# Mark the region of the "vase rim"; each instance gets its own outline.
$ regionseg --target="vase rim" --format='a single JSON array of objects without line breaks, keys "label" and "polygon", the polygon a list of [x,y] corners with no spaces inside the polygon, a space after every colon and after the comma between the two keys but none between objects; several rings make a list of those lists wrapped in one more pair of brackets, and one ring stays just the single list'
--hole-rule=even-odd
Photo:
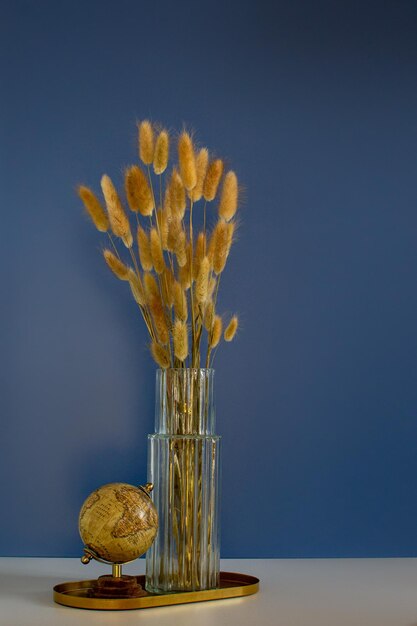
[{"label": "vase rim", "polygon": [[201,371],[206,372],[215,372],[214,368],[165,368],[167,369],[158,368],[157,371],[159,372],[174,371],[183,372],[190,371],[197,372]]}]

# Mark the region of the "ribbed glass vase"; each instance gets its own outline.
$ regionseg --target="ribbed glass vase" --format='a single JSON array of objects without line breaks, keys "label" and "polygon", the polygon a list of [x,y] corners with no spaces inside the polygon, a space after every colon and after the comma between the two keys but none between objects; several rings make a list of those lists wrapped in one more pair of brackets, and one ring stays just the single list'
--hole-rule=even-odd
[{"label": "ribbed glass vase", "polygon": [[219,534],[219,457],[220,437],[215,435],[215,413],[213,399],[213,387],[214,369],[178,369],[158,370],[156,380],[156,402],[155,433],[149,436],[148,480],[154,484],[152,496],[159,515],[159,529],[154,543],[147,554],[146,569],[146,589],[154,593],[161,593],[210,589],[219,586],[219,561],[220,557]]}]

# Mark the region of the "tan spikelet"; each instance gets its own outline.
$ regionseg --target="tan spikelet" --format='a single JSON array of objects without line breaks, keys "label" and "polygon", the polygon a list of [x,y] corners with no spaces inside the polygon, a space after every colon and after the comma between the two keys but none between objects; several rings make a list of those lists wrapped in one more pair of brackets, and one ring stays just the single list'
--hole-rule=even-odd
[{"label": "tan spikelet", "polygon": [[231,246],[232,246],[234,239],[234,235],[236,227],[236,223],[234,221],[230,221],[227,225],[227,244],[228,250],[227,254],[229,254]]},{"label": "tan spikelet", "polygon": [[114,186],[109,176],[104,175],[101,180],[101,185],[109,217],[111,228],[114,234],[122,239],[126,247],[130,248],[133,243],[133,239],[130,227],[129,221],[123,209],[120,199]]},{"label": "tan spikelet", "polygon": [[215,348],[218,344],[221,338],[222,334],[222,330],[223,326],[222,319],[219,315],[215,315],[210,339],[210,347],[211,349]]},{"label": "tan spikelet", "polygon": [[175,281],[173,284],[174,306],[175,315],[178,319],[182,321],[186,321],[188,316],[187,298],[184,290],[179,282]]},{"label": "tan spikelet", "polygon": [[184,361],[188,355],[188,333],[186,323],[180,320],[176,320],[173,329],[173,333],[174,351],[175,357],[181,361]]},{"label": "tan spikelet", "polygon": [[154,156],[154,136],[153,129],[151,123],[147,120],[145,120],[140,123],[138,128],[139,132],[139,154],[140,158],[144,164],[148,165],[152,164]]},{"label": "tan spikelet", "polygon": [[166,211],[160,208],[156,213],[156,217],[158,228],[161,238],[161,243],[163,250],[168,250],[168,232],[169,228],[168,217]]},{"label": "tan spikelet", "polygon": [[193,278],[196,280],[198,276],[200,268],[201,262],[205,254],[206,244],[206,236],[204,232],[200,232],[198,235],[195,247],[195,252],[193,262]]},{"label": "tan spikelet", "polygon": [[78,188],[78,194],[82,201],[84,206],[96,228],[101,232],[106,232],[109,227],[109,221],[104,209],[96,196],[90,188],[80,185]]},{"label": "tan spikelet", "polygon": [[188,290],[191,286],[191,271],[189,262],[188,262],[182,267],[180,267],[178,273],[179,281],[181,285],[184,290]]},{"label": "tan spikelet", "polygon": [[109,250],[105,249],[103,253],[105,260],[108,266],[115,275],[121,280],[129,280],[129,268],[122,262]]},{"label": "tan spikelet", "polygon": [[148,271],[152,270],[153,266],[150,244],[148,237],[145,231],[139,226],[137,232],[137,239],[139,255],[140,262],[143,270]]},{"label": "tan spikelet", "polygon": [[196,158],[196,163],[197,181],[195,187],[191,190],[189,194],[192,200],[196,202],[200,200],[203,194],[203,188],[207,170],[208,164],[209,154],[207,148],[202,148],[199,152]]},{"label": "tan spikelet", "polygon": [[143,276],[144,286],[147,301],[151,302],[152,298],[155,298],[159,297],[159,291],[157,283],[155,279],[154,275],[146,271]]},{"label": "tan spikelet", "polygon": [[177,239],[182,229],[182,225],[180,220],[175,217],[171,217],[168,223],[167,249],[170,251],[174,251],[176,246]]},{"label": "tan spikelet", "polygon": [[146,176],[142,169],[138,165],[134,165],[126,169],[125,176],[125,189],[126,195],[130,209],[135,212],[139,211],[144,216],[149,216],[153,214],[154,204],[151,190]]},{"label": "tan spikelet", "polygon": [[178,234],[175,244],[175,249],[174,249],[179,267],[181,268],[185,266],[187,262],[187,249],[186,234],[182,229]]},{"label": "tan spikelet", "polygon": [[209,254],[212,252],[212,258],[213,270],[217,275],[221,273],[225,266],[228,254],[230,248],[229,243],[228,228],[227,223],[222,220],[219,220],[213,233],[214,241],[212,251],[209,250]]},{"label": "tan spikelet", "polygon": [[231,319],[229,323],[224,332],[224,340],[227,342],[231,342],[234,338],[236,334],[238,327],[238,318],[235,314]]},{"label": "tan spikelet", "polygon": [[207,331],[210,332],[213,326],[214,319],[215,313],[215,309],[214,304],[212,300],[209,300],[206,306],[204,314],[204,325]]},{"label": "tan spikelet", "polygon": [[141,306],[146,306],[146,298],[143,286],[137,274],[133,270],[132,268],[129,268],[128,278],[130,287],[133,297],[137,303]]},{"label": "tan spikelet", "polygon": [[166,317],[162,303],[159,294],[151,297],[149,301],[150,309],[156,332],[158,339],[162,345],[166,345],[169,340],[169,335]]},{"label": "tan spikelet", "polygon": [[163,173],[166,169],[168,163],[169,155],[169,137],[168,133],[163,129],[159,134],[156,141],[155,150],[153,160],[153,168],[155,173],[159,175]]},{"label": "tan spikelet", "polygon": [[156,228],[152,228],[150,234],[150,244],[152,260],[155,271],[159,274],[162,274],[165,268],[165,264],[164,259],[160,238]]},{"label": "tan spikelet", "polygon": [[208,299],[210,299],[213,297],[214,291],[216,287],[217,282],[215,277],[213,276],[211,276],[209,280],[208,291]]},{"label": "tan spikelet", "polygon": [[170,360],[168,352],[166,348],[154,341],[151,344],[151,353],[155,361],[161,369],[166,369],[170,367]]},{"label": "tan spikelet", "polygon": [[238,183],[236,175],[234,171],[229,171],[226,175],[224,179],[219,206],[219,216],[229,222],[234,216],[237,210],[238,196]]},{"label": "tan spikelet", "polygon": [[194,149],[192,140],[189,134],[185,131],[183,131],[180,136],[178,142],[178,155],[181,178],[185,188],[189,191],[195,187],[197,182],[196,160],[195,158]]},{"label": "tan spikelet", "polygon": [[209,278],[210,268],[210,261],[206,255],[201,262],[195,288],[195,293],[196,299],[199,304],[203,304],[207,301],[208,295]]},{"label": "tan spikelet", "polygon": [[203,195],[206,201],[211,201],[215,198],[220,181],[223,171],[223,162],[221,159],[217,159],[212,161],[208,167],[203,187]]},{"label": "tan spikelet", "polygon": [[174,169],[171,176],[170,185],[170,202],[171,212],[172,216],[180,220],[182,220],[184,216],[186,207],[186,198],[185,189],[181,178],[177,170]]},{"label": "tan spikelet", "polygon": [[171,210],[171,193],[170,186],[168,185],[165,190],[164,195],[163,205],[163,209],[166,214],[168,219],[171,218],[172,211]]}]

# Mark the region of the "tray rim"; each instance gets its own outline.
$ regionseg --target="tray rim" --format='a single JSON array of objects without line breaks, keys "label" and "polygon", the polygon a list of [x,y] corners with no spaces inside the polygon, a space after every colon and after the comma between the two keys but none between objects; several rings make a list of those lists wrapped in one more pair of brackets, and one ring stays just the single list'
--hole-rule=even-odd
[{"label": "tray rim", "polygon": [[[220,579],[229,582],[228,586],[202,591],[195,591],[164,594],[151,594],[137,598],[110,599],[100,598],[94,598],[72,595],[68,592],[77,589],[89,588],[95,579],[59,583],[53,587],[53,599],[57,603],[68,607],[93,610],[131,610],[183,604],[248,596],[257,593],[259,589],[259,579],[255,576],[233,572],[220,572]],[[139,575],[135,577],[144,587],[145,575]],[[235,581],[236,585],[229,585]]]}]

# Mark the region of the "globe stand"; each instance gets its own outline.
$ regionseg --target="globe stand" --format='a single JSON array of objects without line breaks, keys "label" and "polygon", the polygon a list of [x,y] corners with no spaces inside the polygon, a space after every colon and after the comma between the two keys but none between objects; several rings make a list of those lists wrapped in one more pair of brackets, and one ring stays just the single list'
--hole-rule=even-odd
[{"label": "globe stand", "polygon": [[139,598],[147,595],[147,593],[138,582],[137,576],[122,575],[122,563],[112,563],[101,558],[90,548],[85,547],[83,556],[81,558],[82,564],[87,564],[93,559],[103,563],[112,565],[112,575],[103,575],[93,581],[87,595],[92,598],[115,599]]}]

